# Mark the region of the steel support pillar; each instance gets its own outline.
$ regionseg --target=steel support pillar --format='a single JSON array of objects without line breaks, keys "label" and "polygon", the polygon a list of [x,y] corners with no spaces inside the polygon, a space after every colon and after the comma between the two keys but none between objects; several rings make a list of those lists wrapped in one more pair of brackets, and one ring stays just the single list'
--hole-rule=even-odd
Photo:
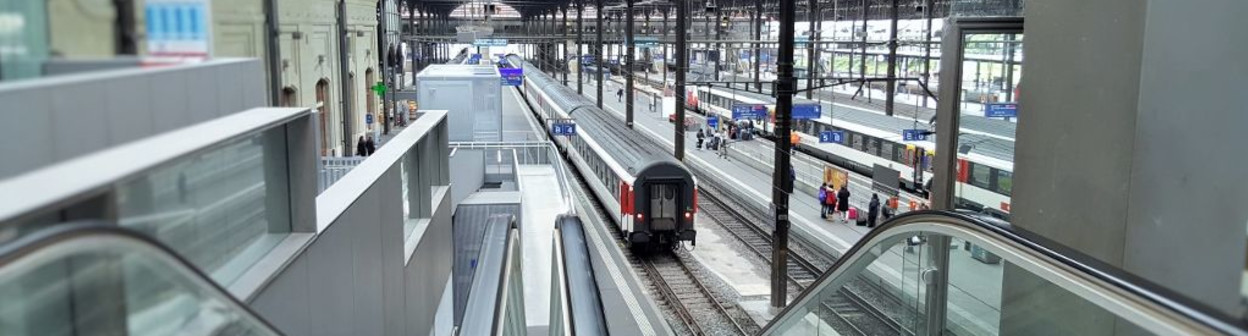
[{"label": "steel support pillar", "polygon": [[342,102],[340,110],[341,111],[343,156],[347,157],[352,156],[354,148],[352,126],[353,122],[352,103],[353,94],[351,89],[352,83],[349,67],[348,49],[349,43],[348,31],[346,23],[346,7],[345,0],[338,0],[337,5],[338,44],[339,58],[339,78],[341,93],[340,101]]},{"label": "steel support pillar", "polygon": [[606,67],[603,58],[603,45],[604,41],[603,32],[603,18],[604,11],[603,0],[596,0],[596,36],[597,40],[594,46],[594,59],[596,70],[595,75],[597,91],[596,96],[596,101],[597,107],[601,109],[603,106],[604,74]]},{"label": "steel support pillar", "polygon": [[897,64],[898,32],[899,0],[892,0],[890,12],[890,36],[888,42],[889,53],[888,56],[885,101],[885,114],[889,116],[894,115],[897,76],[896,72]]},{"label": "steel support pillar", "polygon": [[578,69],[577,70],[577,91],[578,95],[583,94],[584,78],[583,72],[584,68],[584,57],[582,57],[583,29],[584,24],[583,20],[584,4],[584,0],[577,0],[577,29],[576,50],[575,54],[577,58]]},{"label": "steel support pillar", "polygon": [[685,149],[685,139],[684,132],[686,91],[685,84],[688,65],[687,48],[686,42],[688,33],[688,0],[676,0],[676,26],[675,33],[676,37],[675,54],[675,110],[674,137],[675,145],[674,154],[677,160],[683,161]]},{"label": "steel support pillar", "polygon": [[787,303],[787,265],[790,222],[788,217],[789,199],[792,188],[790,128],[793,100],[796,83],[793,73],[795,11],[795,0],[780,0],[779,15],[779,39],[777,67],[777,81],[775,87],[776,102],[775,113],[775,136],[772,205],[775,211],[774,215],[773,248],[771,278],[771,307],[778,309],[783,308]]},{"label": "steel support pillar", "polygon": [[626,108],[626,123],[627,127],[632,128],[634,121],[634,76],[632,64],[635,60],[634,49],[635,51],[634,42],[635,35],[634,26],[634,12],[633,10],[634,0],[626,0],[627,16],[625,23],[625,58],[620,62],[622,70],[625,74],[626,86],[625,90]]},{"label": "steel support pillar", "polygon": [[[760,75],[761,59],[761,54],[764,46],[758,42],[754,42],[754,77],[756,90],[761,92],[762,88],[762,84]],[[762,28],[764,23],[762,15],[763,11],[762,6],[762,1],[755,1],[755,20],[754,41],[761,41]]]}]

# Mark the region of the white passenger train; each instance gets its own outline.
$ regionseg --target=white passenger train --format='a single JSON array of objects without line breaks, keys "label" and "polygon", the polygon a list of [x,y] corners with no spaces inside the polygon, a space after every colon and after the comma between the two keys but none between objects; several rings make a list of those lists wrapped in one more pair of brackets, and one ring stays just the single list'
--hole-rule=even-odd
[{"label": "white passenger train", "polygon": [[[902,188],[914,190],[918,187],[914,182],[914,168],[918,159],[923,170],[922,181],[932,178],[930,162],[935,152],[926,149],[936,148],[934,143],[927,141],[902,142],[900,134],[838,119],[835,127],[829,124],[830,118],[824,116],[820,120],[809,121],[803,120],[794,122],[794,130],[802,133],[802,141],[795,149],[866,176],[872,176],[874,165],[890,166],[900,172]],[[959,208],[985,212],[1007,220],[1010,209],[1009,197],[1012,187],[1012,162],[974,153],[958,154],[958,171],[955,191]],[[697,113],[721,116],[721,120],[731,120],[731,105],[736,104],[766,104],[769,111],[774,111],[774,101],[770,97],[753,93],[732,92],[715,88],[701,87],[689,87],[686,108]],[[845,145],[820,143],[817,135],[826,130],[845,131]],[[816,103],[795,96],[795,104]]]},{"label": "white passenger train", "polygon": [[554,120],[575,119],[577,136],[555,136],[554,141],[583,176],[586,183],[602,205],[610,212],[630,245],[658,249],[675,247],[679,241],[696,242],[695,222],[697,195],[696,181],[685,165],[677,160],[652,139],[624,125],[623,121],[599,108],[589,100],[533,67],[518,56],[510,55],[507,64],[524,67],[525,79],[521,93],[549,131]]}]

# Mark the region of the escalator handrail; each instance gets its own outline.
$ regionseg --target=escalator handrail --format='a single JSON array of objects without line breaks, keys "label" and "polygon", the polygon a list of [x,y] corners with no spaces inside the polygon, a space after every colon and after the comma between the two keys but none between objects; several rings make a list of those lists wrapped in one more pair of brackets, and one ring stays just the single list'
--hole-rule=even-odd
[{"label": "escalator handrail", "polygon": [[1034,255],[1054,261],[1060,266],[1121,291],[1126,296],[1133,296],[1164,311],[1168,311],[1218,333],[1234,335],[1248,335],[1248,322],[1230,316],[1203,303],[1193,300],[1166,287],[1159,285],[1037,234],[985,214],[963,211],[924,210],[910,212],[895,217],[868,233],[837,259],[834,264],[780,313],[768,323],[763,332],[773,329],[781,319],[805,302],[837,274],[836,270],[851,266],[863,255],[870,253],[876,243],[892,236],[910,234],[909,230],[898,230],[917,224],[937,224],[952,225],[981,232],[1015,246],[1020,246]]},{"label": "escalator handrail", "polygon": [[253,319],[266,329],[276,335],[283,334],[259,314],[214,281],[204,272],[167,246],[145,234],[134,230],[100,221],[80,221],[53,225],[23,234],[13,240],[0,243],[0,270],[45,249],[57,248],[80,249],[79,245],[73,245],[78,239],[97,238],[110,238],[124,241],[128,249],[138,248],[156,252],[155,258],[189,276],[191,281],[222,298],[236,310]]}]

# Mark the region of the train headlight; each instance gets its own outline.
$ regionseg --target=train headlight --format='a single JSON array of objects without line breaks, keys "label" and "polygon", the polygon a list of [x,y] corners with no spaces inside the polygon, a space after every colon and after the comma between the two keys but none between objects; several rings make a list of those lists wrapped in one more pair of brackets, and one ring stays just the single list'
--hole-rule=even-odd
[{"label": "train headlight", "polygon": [[643,214],[639,213],[635,215],[636,220],[639,221],[643,220],[644,218]]},{"label": "train headlight", "polygon": [[685,217],[687,220],[692,218],[692,213],[690,212],[686,212],[685,215]]}]

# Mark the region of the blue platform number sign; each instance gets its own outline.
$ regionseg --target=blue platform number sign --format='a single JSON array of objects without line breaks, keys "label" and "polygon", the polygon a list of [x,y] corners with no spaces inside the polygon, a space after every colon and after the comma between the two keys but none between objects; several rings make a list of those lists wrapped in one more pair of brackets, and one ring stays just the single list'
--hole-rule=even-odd
[{"label": "blue platform number sign", "polygon": [[795,120],[809,120],[821,118],[821,105],[817,104],[795,104],[792,109],[792,118]]},{"label": "blue platform number sign", "polygon": [[706,119],[708,127],[714,129],[718,128],[719,120],[718,116],[711,116]]},{"label": "blue platform number sign", "polygon": [[502,80],[502,84],[508,86],[521,86],[523,83],[523,72],[522,68],[501,68],[499,69]]},{"label": "blue platform number sign", "polygon": [[905,141],[922,141],[927,140],[927,131],[922,129],[904,129],[902,132],[904,142]]},{"label": "blue platform number sign", "polygon": [[985,111],[985,117],[991,118],[1002,117],[1017,117],[1017,103],[990,103],[985,106],[984,113]]},{"label": "blue platform number sign", "polygon": [[374,118],[372,114],[366,114],[365,116],[365,120],[366,124],[371,124],[374,122]]},{"label": "blue platform number sign", "polygon": [[734,104],[732,107],[732,116],[734,120],[753,119],[764,119],[767,115],[767,109],[765,105],[759,104]]},{"label": "blue platform number sign", "polygon": [[844,139],[845,135],[844,131],[822,131],[819,138],[821,143],[829,143],[844,144]]},{"label": "blue platform number sign", "polygon": [[576,124],[569,120],[553,120],[552,125],[552,132],[554,135],[573,136],[577,134]]}]

